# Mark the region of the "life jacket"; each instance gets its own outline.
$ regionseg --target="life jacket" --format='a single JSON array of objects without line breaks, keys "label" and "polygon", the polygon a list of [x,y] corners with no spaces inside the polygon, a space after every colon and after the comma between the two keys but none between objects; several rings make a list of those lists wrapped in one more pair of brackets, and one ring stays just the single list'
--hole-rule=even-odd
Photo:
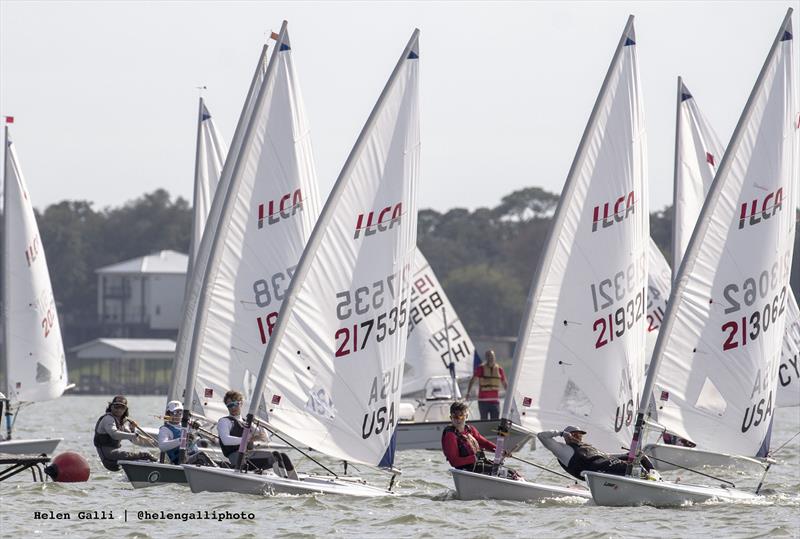
[{"label": "life jacket", "polygon": [[[475,429],[470,425],[466,425],[464,432],[459,433],[453,425],[449,425],[443,429],[442,436],[442,442],[447,433],[453,433],[456,435],[458,451],[460,457],[467,457],[475,454],[477,460],[478,456],[467,440],[465,434],[471,434],[475,439]],[[481,455],[482,451],[480,451]]]},{"label": "life jacket", "polygon": [[[171,463],[178,464],[179,458],[180,446],[165,452]],[[181,436],[182,430],[180,427],[170,424],[172,423],[165,422],[164,425],[169,429],[173,436],[173,439],[179,439]]]},{"label": "life jacket", "polygon": [[115,423],[117,422],[116,418],[110,413],[106,413],[98,419],[95,426],[93,442],[95,447],[109,447],[113,449],[119,449],[121,446],[121,441],[113,438],[108,434],[104,432],[99,434],[98,429],[100,423],[106,416],[110,416],[114,419]]},{"label": "life jacket", "polygon": [[[230,436],[241,437],[244,431],[244,425],[240,418],[229,415],[225,417],[230,420],[232,423],[230,430]],[[239,450],[239,444],[231,445],[224,445],[220,438],[220,447],[225,457],[228,457]],[[247,448],[248,450],[253,449],[253,442],[252,437],[248,442]]]},{"label": "life jacket", "polygon": [[479,379],[479,389],[481,392],[488,391],[499,391],[501,387],[500,367],[497,363],[491,368],[487,365],[483,363],[482,368],[483,375]]},{"label": "life jacket", "polygon": [[588,444],[582,443],[566,443],[569,447],[573,448],[574,453],[566,467],[559,459],[559,463],[568,473],[577,478],[583,480],[583,478],[580,474],[584,471],[599,471],[609,464],[618,460]]}]

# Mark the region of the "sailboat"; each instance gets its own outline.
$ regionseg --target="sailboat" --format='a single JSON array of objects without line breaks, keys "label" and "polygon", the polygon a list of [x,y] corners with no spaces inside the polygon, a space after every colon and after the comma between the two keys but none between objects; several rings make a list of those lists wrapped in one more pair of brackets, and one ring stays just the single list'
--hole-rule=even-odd
[{"label": "sailboat", "polygon": [[[268,341],[251,398],[242,447],[246,447],[249,432],[264,411],[268,428],[334,458],[350,462],[390,468],[395,454],[392,445],[400,396],[406,345],[411,275],[416,239],[416,195],[419,171],[418,34],[415,30],[367,121],[330,194],[299,261]],[[391,495],[391,491],[334,476],[301,476],[297,479],[231,470],[183,465],[191,490],[302,494],[320,492],[367,497]],[[289,48],[285,22],[277,46]]]},{"label": "sailboat", "polygon": [[[190,267],[188,271],[184,305],[185,316],[182,321],[178,338],[170,388],[166,401],[184,399],[190,347],[195,330],[196,315],[200,296],[198,292],[202,285],[208,264],[212,243],[220,221],[224,200],[231,181],[231,169],[241,149],[244,132],[252,117],[255,100],[264,78],[268,46],[263,45],[239,119],[230,151],[225,156],[225,145],[202,98],[199,105],[195,170],[195,201],[190,249]],[[134,487],[139,488],[168,483],[187,483],[181,466],[141,461],[120,461],[120,465]],[[195,394],[190,411],[194,411],[202,421],[203,408]],[[208,203],[211,192],[213,196],[210,207]],[[207,425],[213,421],[209,419],[203,423]],[[217,458],[218,454],[211,454],[212,458]]]},{"label": "sailboat", "polygon": [[7,124],[5,130],[5,151],[3,219],[3,263],[2,267],[3,323],[6,393],[0,396],[0,409],[5,409],[6,435],[0,442],[0,453],[15,454],[51,454],[62,439],[13,439],[13,427],[20,409],[29,404],[59,398],[68,387],[66,363],[59,321],[45,255],[32,204]]},{"label": "sailboat", "polygon": [[[677,91],[676,147],[675,152],[675,185],[673,231],[673,257],[676,271],[680,263],[707,194],[724,152],[723,145],[700,111],[695,99],[680,76]],[[690,447],[676,444],[654,443],[645,446],[644,451],[647,455],[654,457],[654,465],[660,470],[672,470],[678,467],[693,468],[704,466],[716,466],[734,468],[741,471],[760,472],[771,459],[759,458],[754,454],[746,455],[731,454],[718,444],[710,446]],[[784,341],[781,372],[788,374],[792,358],[793,337],[789,330],[793,325],[798,325],[796,302],[791,288],[787,295],[787,330],[784,335]],[[792,378],[786,375],[787,387],[778,386],[776,402],[796,406],[800,405],[800,399],[796,391],[800,384],[790,385]],[[795,403],[790,402],[791,389],[795,389]],[[655,410],[656,418],[659,406]]]},{"label": "sailboat", "polygon": [[[459,383],[467,380],[473,376],[474,345],[448,299],[444,290],[425,257],[418,247],[415,257],[409,317],[408,339],[403,379],[402,397],[406,400],[400,404],[400,421],[397,428],[397,450],[417,449],[440,450],[443,430],[450,424],[450,405],[456,400],[461,398]],[[483,436],[494,436],[500,423],[496,420],[469,421]],[[509,447],[518,448],[531,439],[531,433],[514,429],[510,436]],[[407,401],[417,394],[416,405]]]},{"label": "sailboat", "polygon": [[[645,359],[648,251],[650,243],[644,129],[633,19],[630,15],[622,33],[569,172],[553,220],[552,228],[533,280],[514,355],[507,396],[502,413],[505,422],[510,421],[535,432],[577,424],[588,430],[593,446],[614,453],[632,432],[633,405],[639,395]],[[495,498],[521,501],[566,496],[589,498],[589,492],[582,487],[518,481],[451,468],[459,499]],[[497,461],[505,442],[499,436]]]},{"label": "sailboat", "polygon": [[[658,399],[658,426],[707,448],[723,448],[734,454],[755,454],[769,445],[784,327],[795,232],[798,132],[794,126],[797,102],[792,44],[791,9],[789,9],[774,41],[715,176],[677,275],[663,326],[656,345],[638,412],[629,457],[634,469],[654,391]],[[754,498],[756,494],[738,489],[701,486],[585,472],[594,500],[598,505],[677,505],[716,498],[727,500]]]}]

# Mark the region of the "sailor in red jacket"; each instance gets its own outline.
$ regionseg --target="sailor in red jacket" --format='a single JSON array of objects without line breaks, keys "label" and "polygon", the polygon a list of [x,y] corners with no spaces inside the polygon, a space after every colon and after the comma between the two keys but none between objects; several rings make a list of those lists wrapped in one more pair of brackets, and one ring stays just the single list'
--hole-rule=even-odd
[{"label": "sailor in red jacket", "polygon": [[[466,419],[468,415],[468,407],[466,403],[458,401],[452,404],[450,409],[452,424],[444,429],[442,437],[442,449],[448,461],[455,468],[485,474],[492,474],[493,462],[485,457],[483,450],[495,451],[496,445],[480,434],[476,428],[466,424]],[[509,469],[508,478],[516,478],[516,473]]]}]

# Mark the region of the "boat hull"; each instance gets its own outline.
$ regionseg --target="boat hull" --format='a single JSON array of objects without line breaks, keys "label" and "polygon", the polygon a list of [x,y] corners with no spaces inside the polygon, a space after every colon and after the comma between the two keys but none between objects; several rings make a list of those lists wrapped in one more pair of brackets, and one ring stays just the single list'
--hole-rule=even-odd
[{"label": "boat hull", "polygon": [[246,494],[263,495],[284,494],[303,495],[320,493],[346,495],[358,497],[372,497],[391,496],[395,493],[358,482],[319,476],[301,476],[298,480],[280,477],[271,473],[258,474],[252,473],[243,473],[228,469],[183,465],[186,478],[192,492],[234,492]]},{"label": "boat hull", "polygon": [[20,455],[18,454],[35,455],[44,454],[49,455],[53,453],[58,445],[64,439],[60,438],[52,439],[14,439],[0,442],[0,454],[11,454]]},{"label": "boat hull", "polygon": [[690,503],[701,503],[713,500],[728,501],[751,500],[761,497],[750,492],[736,489],[685,484],[662,481],[654,481],[595,472],[584,472],[594,502],[598,505],[607,506],[638,506],[645,505],[657,507],[681,506]]},{"label": "boat hull", "polygon": [[590,499],[592,494],[586,489],[581,487],[577,488],[563,487],[538,483],[528,482],[524,480],[513,480],[451,468],[450,473],[452,474],[458,499],[465,500],[493,499],[498,500],[525,501],[536,501],[551,498],[557,498],[570,496]]},{"label": "boat hull", "polygon": [[644,447],[643,452],[649,456],[655,457],[664,461],[653,460],[653,465],[660,471],[666,471],[680,469],[668,463],[673,463],[686,468],[715,467],[725,467],[748,473],[762,473],[766,465],[764,461],[748,457],[700,450],[693,448],[661,444],[651,444]]},{"label": "boat hull", "polygon": [[179,465],[154,463],[145,461],[118,461],[118,463],[125,473],[128,479],[135,488],[142,488],[167,484],[181,484],[186,485],[187,481],[183,468]]},{"label": "boat hull", "polygon": [[[448,421],[429,422],[399,422],[397,427],[396,450],[422,449],[429,450],[441,450],[441,440],[443,430],[452,423]],[[534,438],[533,433],[513,427],[506,441],[506,447],[512,452],[516,451]],[[480,420],[478,421],[470,421],[469,424],[477,429],[482,435],[490,440],[496,438],[496,432],[500,422],[496,420]]]}]

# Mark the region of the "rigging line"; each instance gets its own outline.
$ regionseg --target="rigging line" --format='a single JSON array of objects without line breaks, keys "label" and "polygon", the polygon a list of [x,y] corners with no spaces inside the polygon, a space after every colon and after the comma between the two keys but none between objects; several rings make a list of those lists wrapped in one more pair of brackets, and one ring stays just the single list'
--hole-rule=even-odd
[{"label": "rigging line", "polygon": [[[733,482],[708,474],[701,472],[697,470],[679,465],[651,455],[647,455],[648,458],[656,461],[661,462],[688,471],[695,473],[699,475],[725,483],[731,485],[731,487],[736,488],[736,486]],[[629,448],[622,446],[623,450],[629,451]]]},{"label": "rigging line", "polygon": [[565,474],[550,469],[546,467],[513,455],[510,455],[506,458],[510,458],[524,463],[559,476],[573,481],[577,484],[577,482],[574,477],[568,476]]},{"label": "rigging line", "polygon": [[338,475],[333,471],[309,455],[304,451],[293,444],[284,438],[272,428],[264,422],[256,417],[254,417],[253,422],[267,430],[279,439],[324,469],[329,473],[338,479]]},{"label": "rigging line", "polygon": [[800,431],[796,433],[777,449],[768,453],[769,456],[773,456],[774,454],[778,452],[791,442],[791,441],[799,435],[800,435]]}]

